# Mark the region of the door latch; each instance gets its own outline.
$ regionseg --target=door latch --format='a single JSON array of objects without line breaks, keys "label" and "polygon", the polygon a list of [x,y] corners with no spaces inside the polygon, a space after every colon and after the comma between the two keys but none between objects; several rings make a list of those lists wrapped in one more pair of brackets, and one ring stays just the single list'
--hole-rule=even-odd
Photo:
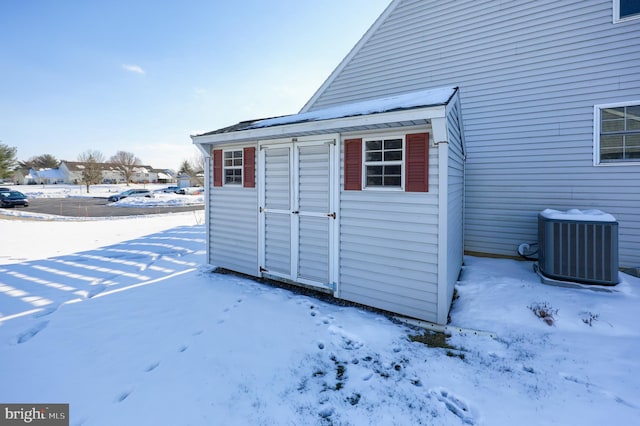
[{"label": "door latch", "polygon": [[332,217],[335,221],[336,217],[336,213],[334,212],[330,213],[326,213],[327,218],[328,217]]}]

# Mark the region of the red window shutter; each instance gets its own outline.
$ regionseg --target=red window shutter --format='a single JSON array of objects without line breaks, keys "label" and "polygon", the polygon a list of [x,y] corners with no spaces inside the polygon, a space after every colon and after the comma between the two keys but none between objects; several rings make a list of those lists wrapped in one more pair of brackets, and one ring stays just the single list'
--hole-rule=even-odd
[{"label": "red window shutter", "polygon": [[405,183],[405,192],[428,192],[428,165],[429,133],[420,133],[418,134],[406,134],[406,160]]},{"label": "red window shutter", "polygon": [[221,149],[213,150],[213,184],[215,188],[223,185],[222,177],[222,167],[223,153]]},{"label": "red window shutter", "polygon": [[344,190],[362,190],[362,138],[358,139],[351,139],[345,140],[344,157]]},{"label": "red window shutter", "polygon": [[255,188],[255,147],[247,147],[243,149],[243,186],[246,188]]}]

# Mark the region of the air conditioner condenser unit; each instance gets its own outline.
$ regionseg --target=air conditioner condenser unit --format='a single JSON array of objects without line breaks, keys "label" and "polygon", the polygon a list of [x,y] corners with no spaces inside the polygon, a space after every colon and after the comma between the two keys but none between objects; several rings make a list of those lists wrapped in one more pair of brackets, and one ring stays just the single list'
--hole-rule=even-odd
[{"label": "air conditioner condenser unit", "polygon": [[607,285],[615,285],[619,283],[618,272],[618,223],[613,216],[599,210],[576,210],[560,211],[547,209],[538,214],[538,237],[539,244],[538,267],[539,271],[542,275],[555,280],[574,282],[584,284]]}]

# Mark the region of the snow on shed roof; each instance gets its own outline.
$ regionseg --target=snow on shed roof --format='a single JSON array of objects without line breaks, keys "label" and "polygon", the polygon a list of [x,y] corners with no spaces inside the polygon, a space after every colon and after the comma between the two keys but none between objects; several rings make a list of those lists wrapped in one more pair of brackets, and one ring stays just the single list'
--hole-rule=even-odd
[{"label": "snow on shed roof", "polygon": [[442,87],[382,98],[374,99],[336,106],[324,109],[271,118],[244,121],[231,126],[198,135],[202,136],[278,126],[284,125],[343,118],[418,108],[442,105],[446,105],[456,92],[457,87]]}]

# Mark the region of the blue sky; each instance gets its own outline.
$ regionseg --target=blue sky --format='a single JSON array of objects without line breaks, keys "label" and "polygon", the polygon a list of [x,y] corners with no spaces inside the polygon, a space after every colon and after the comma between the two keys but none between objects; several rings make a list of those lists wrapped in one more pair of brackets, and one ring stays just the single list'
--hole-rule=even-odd
[{"label": "blue sky", "polygon": [[313,1],[291,0],[184,0],[180,1],[106,0],[2,0],[0,6],[0,142],[16,148],[19,161],[49,153],[60,160],[75,161],[80,153],[98,149],[107,159],[120,150],[134,153],[143,163],[158,168],[178,168],[182,161],[193,159],[197,154],[188,135],[216,129],[247,119],[295,113],[301,108],[387,6],[391,0],[333,0]]}]

